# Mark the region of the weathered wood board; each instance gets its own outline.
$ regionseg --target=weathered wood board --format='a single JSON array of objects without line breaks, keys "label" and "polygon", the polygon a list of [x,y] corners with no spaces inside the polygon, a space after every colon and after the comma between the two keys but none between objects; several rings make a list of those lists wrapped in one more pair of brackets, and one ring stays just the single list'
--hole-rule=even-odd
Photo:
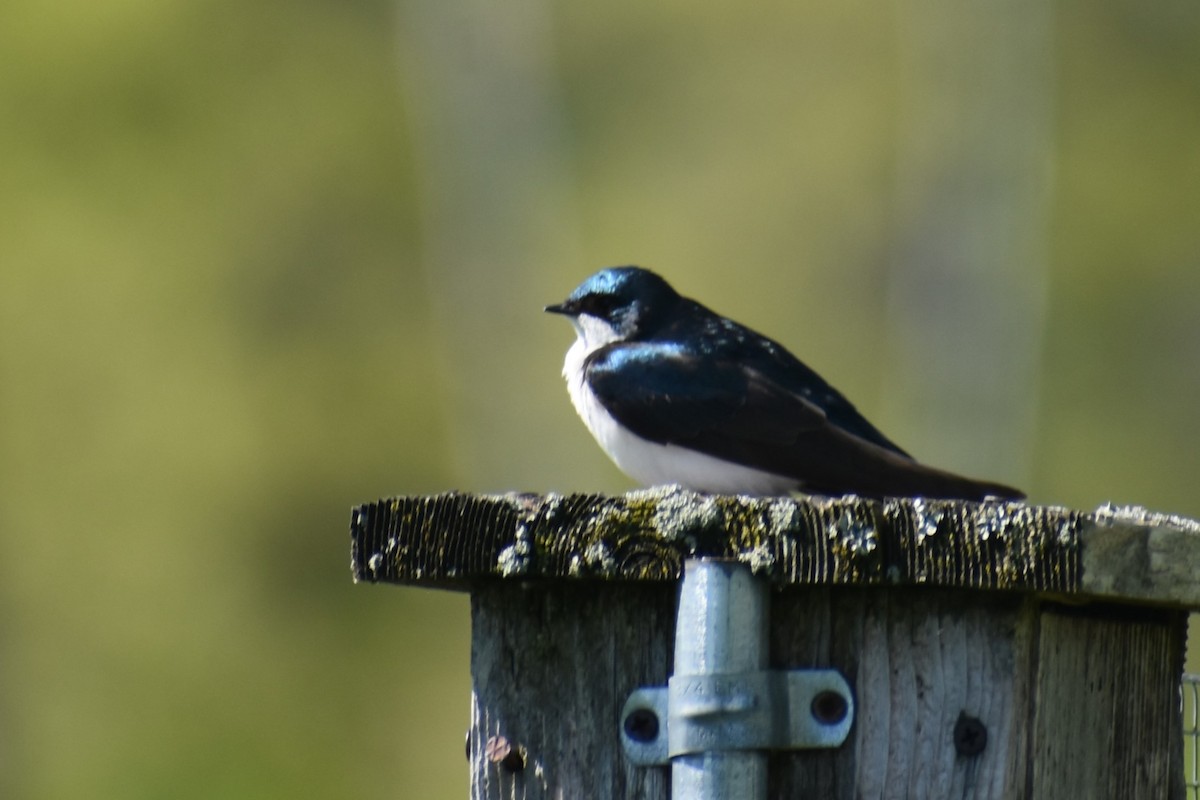
[{"label": "weathered wood board", "polygon": [[1200,523],[1132,508],[1104,507],[1091,514],[1065,508],[1030,506],[1022,503],[843,498],[770,498],[698,494],[670,487],[620,495],[437,495],[387,499],[355,508],[351,525],[353,575],[356,581],[409,583],[469,591],[480,578],[592,578],[604,580],[677,580],[687,557],[720,557],[742,560],[776,585],[906,585],[1027,591],[1200,609]]}]

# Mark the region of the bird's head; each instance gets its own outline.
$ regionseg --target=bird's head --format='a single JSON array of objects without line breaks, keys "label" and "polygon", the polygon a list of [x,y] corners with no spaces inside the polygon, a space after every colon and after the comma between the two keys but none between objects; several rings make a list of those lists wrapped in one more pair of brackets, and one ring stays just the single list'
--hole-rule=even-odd
[{"label": "bird's head", "polygon": [[662,278],[650,270],[631,266],[604,269],[587,278],[562,303],[546,306],[545,311],[564,315],[570,318],[578,333],[590,350],[614,341],[633,340],[652,331],[680,298],[673,288]]}]

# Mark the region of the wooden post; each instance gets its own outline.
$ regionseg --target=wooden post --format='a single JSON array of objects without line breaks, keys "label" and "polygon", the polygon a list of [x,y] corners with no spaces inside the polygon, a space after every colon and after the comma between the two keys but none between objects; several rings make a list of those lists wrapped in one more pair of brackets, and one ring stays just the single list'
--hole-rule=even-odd
[{"label": "wooden post", "polygon": [[849,680],[857,707],[850,737],[838,750],[778,751],[769,756],[769,797],[872,798],[1183,798],[1183,768],[1179,693],[1187,610],[1200,608],[1200,523],[1134,509],[1103,508],[1092,514],[1012,503],[710,496],[663,488],[621,496],[445,495],[384,500],[355,509],[351,529],[354,578],[471,591],[473,700],[469,752],[473,798],[667,798],[670,779],[667,767],[634,767],[620,747],[621,708],[632,690],[665,685],[670,675],[678,578],[688,557],[740,559],[773,586],[769,658],[771,669],[833,668]]}]

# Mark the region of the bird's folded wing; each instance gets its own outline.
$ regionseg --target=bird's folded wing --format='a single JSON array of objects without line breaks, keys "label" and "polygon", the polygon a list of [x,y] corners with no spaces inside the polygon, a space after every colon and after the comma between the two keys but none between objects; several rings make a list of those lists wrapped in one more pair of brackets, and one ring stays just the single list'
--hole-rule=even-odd
[{"label": "bird's folded wing", "polygon": [[863,473],[884,464],[913,465],[910,458],[870,442],[832,423],[820,407],[742,363],[712,357],[676,345],[653,343],[617,343],[595,351],[586,362],[586,379],[593,392],[617,421],[645,440],[690,448],[725,460],[792,477],[816,489],[862,480]]}]

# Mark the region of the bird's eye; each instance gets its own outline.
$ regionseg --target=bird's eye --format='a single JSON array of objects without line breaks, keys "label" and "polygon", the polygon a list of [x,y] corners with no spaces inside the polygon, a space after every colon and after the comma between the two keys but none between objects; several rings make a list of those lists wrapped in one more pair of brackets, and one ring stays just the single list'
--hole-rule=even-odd
[{"label": "bird's eye", "polygon": [[580,305],[583,312],[596,317],[605,317],[611,308],[611,299],[607,295],[591,294],[584,297],[581,301]]}]

